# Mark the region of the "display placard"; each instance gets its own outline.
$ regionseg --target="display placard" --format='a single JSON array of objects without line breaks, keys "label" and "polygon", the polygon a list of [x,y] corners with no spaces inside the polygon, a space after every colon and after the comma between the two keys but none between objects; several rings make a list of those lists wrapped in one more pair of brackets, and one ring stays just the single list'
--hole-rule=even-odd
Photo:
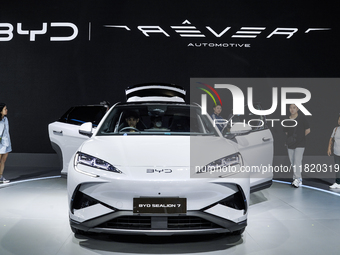
[{"label": "display placard", "polygon": [[142,197],[138,198],[134,198],[133,203],[133,212],[136,213],[186,213],[187,209],[187,207],[186,198],[172,197]]}]

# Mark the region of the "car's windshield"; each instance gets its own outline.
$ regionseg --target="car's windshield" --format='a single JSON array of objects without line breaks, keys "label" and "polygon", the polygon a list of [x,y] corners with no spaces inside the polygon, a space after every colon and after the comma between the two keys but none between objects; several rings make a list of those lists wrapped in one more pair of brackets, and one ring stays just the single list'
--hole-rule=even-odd
[{"label": "car's windshield", "polygon": [[201,114],[201,109],[195,106],[172,104],[163,104],[151,103],[149,104],[135,104],[119,105],[114,108],[106,118],[98,131],[97,135],[101,136],[114,135],[166,135],[207,135],[218,136],[216,130],[206,116]]}]

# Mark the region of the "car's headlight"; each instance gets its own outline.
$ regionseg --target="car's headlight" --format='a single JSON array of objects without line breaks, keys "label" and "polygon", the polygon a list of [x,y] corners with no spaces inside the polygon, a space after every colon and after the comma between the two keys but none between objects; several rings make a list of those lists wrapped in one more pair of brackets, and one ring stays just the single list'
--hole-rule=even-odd
[{"label": "car's headlight", "polygon": [[205,166],[202,167],[195,172],[198,173],[204,173],[219,172],[223,173],[228,172],[233,173],[237,170],[237,166],[241,166],[243,165],[243,161],[242,157],[240,153],[236,153],[213,161]]},{"label": "car's headlight", "polygon": [[84,153],[78,152],[77,152],[75,156],[75,166],[76,168],[78,164],[87,165],[85,166],[93,167],[99,169],[117,173],[122,173],[120,170],[112,165],[105,161],[90,155]]}]

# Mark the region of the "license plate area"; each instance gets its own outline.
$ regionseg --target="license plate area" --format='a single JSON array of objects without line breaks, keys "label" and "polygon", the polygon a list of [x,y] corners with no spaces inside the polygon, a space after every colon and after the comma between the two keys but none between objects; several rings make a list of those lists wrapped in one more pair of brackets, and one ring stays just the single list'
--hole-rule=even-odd
[{"label": "license plate area", "polygon": [[186,213],[187,211],[187,207],[186,198],[170,197],[142,197],[138,198],[134,198],[133,201],[133,213],[140,213],[165,214],[182,213]]}]

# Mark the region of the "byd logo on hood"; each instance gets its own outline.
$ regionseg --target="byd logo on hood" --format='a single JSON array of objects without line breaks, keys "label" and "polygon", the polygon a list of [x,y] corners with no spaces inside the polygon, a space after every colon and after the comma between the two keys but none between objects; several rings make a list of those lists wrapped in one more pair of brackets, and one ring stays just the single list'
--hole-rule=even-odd
[{"label": "byd logo on hood", "polygon": [[172,173],[172,170],[170,169],[147,169],[146,172],[149,173]]}]

